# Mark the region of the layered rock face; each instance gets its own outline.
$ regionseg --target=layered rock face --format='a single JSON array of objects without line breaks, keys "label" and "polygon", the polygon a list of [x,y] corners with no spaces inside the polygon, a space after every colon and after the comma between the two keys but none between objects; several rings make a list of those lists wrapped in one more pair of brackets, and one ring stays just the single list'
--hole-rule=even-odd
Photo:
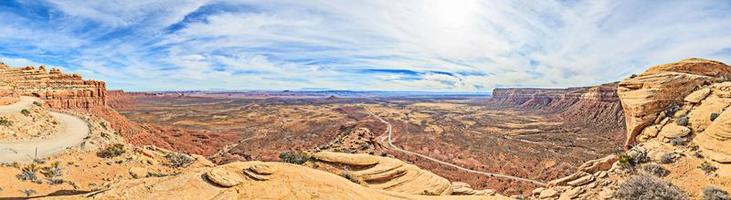
[{"label": "layered rock face", "polygon": [[[381,190],[355,183],[339,175],[302,166],[284,163],[251,161],[252,162],[236,162],[214,167],[200,169],[173,176],[158,178],[146,178],[123,181],[110,185],[109,189],[95,193],[76,196],[67,196],[59,199],[207,199],[415,199],[481,199],[490,200],[507,198],[499,195],[463,196],[413,194],[394,191]],[[377,162],[379,159],[374,156],[363,155],[355,159],[349,157],[339,158],[336,163],[345,159],[347,163],[357,162],[361,164]],[[428,190],[430,181],[420,186],[415,183],[411,184],[414,189],[423,188]],[[383,182],[390,182],[387,178]]]},{"label": "layered rock face", "polygon": [[3,83],[0,87],[0,94],[4,98],[0,98],[0,104],[7,99],[11,100],[16,96],[32,96],[40,98],[51,108],[64,109],[89,109],[93,107],[102,106],[106,105],[105,97],[106,93],[106,87],[104,81],[87,80],[83,80],[81,76],[77,74],[64,74],[58,69],[51,69],[47,71],[45,67],[41,65],[37,70],[34,67],[12,68],[4,64],[0,66],[0,79]]},{"label": "layered rock face", "polygon": [[[660,65],[652,67],[645,72],[637,76],[621,81],[618,87],[618,94],[621,100],[625,115],[626,126],[628,135],[626,145],[629,146],[637,136],[647,127],[655,123],[660,122],[665,118],[678,114],[674,112],[678,110],[690,110],[686,107],[692,104],[683,105],[684,98],[692,92],[715,82],[731,79],[731,68],[723,63],[702,59],[692,58],[675,63]],[[690,101],[698,101],[696,97],[691,97]],[[695,96],[705,96],[700,93]],[[657,127],[651,127],[658,131]],[[719,106],[723,107],[723,103]]]},{"label": "layered rock face", "polygon": [[526,109],[535,111],[555,114],[569,121],[584,121],[592,123],[598,123],[602,125],[619,126],[623,126],[624,122],[622,110],[617,93],[617,83],[610,83],[597,86],[556,89],[518,88],[497,88],[493,90],[492,96],[487,105],[502,108],[511,108]]}]

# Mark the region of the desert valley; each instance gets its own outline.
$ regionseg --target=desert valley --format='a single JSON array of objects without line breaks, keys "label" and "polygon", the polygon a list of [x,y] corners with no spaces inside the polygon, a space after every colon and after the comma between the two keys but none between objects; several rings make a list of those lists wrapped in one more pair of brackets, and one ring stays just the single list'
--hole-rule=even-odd
[{"label": "desert valley", "polygon": [[[562,89],[497,89],[490,95],[428,95],[409,98],[342,94],[338,98],[333,91],[315,95],[291,91],[246,93],[194,92],[132,93],[106,90],[104,82],[84,80],[79,76],[40,66],[17,68],[1,65],[3,79],[2,140],[3,160],[0,195],[5,198],[36,198],[149,199],[154,198],[213,199],[284,198],[307,199],[500,199],[517,198],[540,199],[640,199],[645,186],[674,198],[702,198],[712,186],[721,194],[730,187],[726,133],[731,67],[719,62],[700,59],[688,59],[675,63],[655,66],[643,73],[617,82],[598,86]],[[621,149],[627,136],[631,149]],[[76,127],[79,121],[87,126]]]},{"label": "desert valley", "polygon": [[0,200],[50,199],[55,200],[549,200],[731,200],[731,27],[731,0],[656,1],[602,0],[483,1],[479,0],[99,0],[1,0],[0,5]]}]

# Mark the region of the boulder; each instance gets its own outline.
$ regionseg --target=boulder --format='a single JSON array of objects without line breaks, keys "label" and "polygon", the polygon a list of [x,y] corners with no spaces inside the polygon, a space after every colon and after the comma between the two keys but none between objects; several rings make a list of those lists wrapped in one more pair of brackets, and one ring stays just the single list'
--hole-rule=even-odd
[{"label": "boulder", "polygon": [[589,174],[569,182],[567,184],[571,186],[579,186],[587,184],[594,181],[595,179],[593,175]]},{"label": "boulder", "polygon": [[671,123],[664,126],[659,133],[659,136],[661,136],[665,138],[675,138],[687,136],[692,131],[687,127],[679,125],[675,123]]},{"label": "boulder", "polygon": [[646,126],[652,125],[662,111],[675,102],[681,102],[689,94],[700,86],[719,80],[726,79],[731,77],[731,68],[721,62],[693,58],[695,59],[688,59],[675,63],[660,65],[652,67],[645,72],[635,77],[623,80],[618,86],[618,93],[625,115],[625,119],[628,137],[627,136],[626,146],[627,148]]},{"label": "boulder", "polygon": [[727,109],[719,115],[717,119],[713,121],[707,129],[696,137],[694,139],[701,149],[704,156],[718,162],[725,163],[731,163],[731,110]]},{"label": "boulder", "polygon": [[687,102],[694,103],[699,103],[704,99],[710,94],[711,90],[709,87],[705,87],[703,88],[702,88],[693,92],[687,96],[686,96],[684,100]]},{"label": "boulder", "polygon": [[558,196],[560,194],[555,189],[551,188],[550,188],[542,191],[539,196],[539,199],[543,199],[554,198]]}]

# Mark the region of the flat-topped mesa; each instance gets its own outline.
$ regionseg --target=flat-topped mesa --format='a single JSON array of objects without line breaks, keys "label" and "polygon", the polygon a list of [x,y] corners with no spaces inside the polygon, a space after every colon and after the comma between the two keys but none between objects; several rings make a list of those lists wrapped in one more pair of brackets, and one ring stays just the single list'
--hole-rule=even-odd
[{"label": "flat-topped mesa", "polygon": [[631,77],[620,82],[618,88],[618,94],[624,110],[627,131],[628,135],[626,143],[626,147],[630,146],[634,141],[636,136],[640,134],[645,128],[668,116],[675,114],[674,110],[680,110],[683,105],[683,99],[692,92],[701,87],[717,82],[731,79],[731,67],[725,64],[720,62],[696,58],[691,58],[672,63],[654,66],[649,69],[640,75]]},{"label": "flat-topped mesa", "polygon": [[20,68],[12,68],[2,64],[6,67],[0,66],[0,78],[11,88],[13,94],[21,96],[32,96],[40,98],[51,108],[64,109],[89,109],[98,106],[102,106],[106,105],[106,89],[105,82],[92,80],[83,80],[81,76],[77,74],[64,74],[60,69],[52,68],[47,71],[45,66],[42,65],[37,69],[31,66]]}]

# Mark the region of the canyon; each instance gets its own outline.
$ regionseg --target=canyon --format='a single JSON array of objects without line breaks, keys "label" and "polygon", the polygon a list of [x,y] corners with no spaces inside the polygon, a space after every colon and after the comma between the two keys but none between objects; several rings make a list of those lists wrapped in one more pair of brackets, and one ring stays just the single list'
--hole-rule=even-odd
[{"label": "canyon", "polygon": [[[495,89],[491,96],[439,95],[407,98],[395,96],[341,96],[291,92],[265,99],[266,93],[151,93],[107,91],[104,81],[83,80],[79,75],[62,73],[59,69],[46,70],[44,66],[15,68],[0,64],[0,106],[12,106],[22,99],[38,98],[32,112],[26,115],[16,110],[0,116],[15,121],[38,118],[43,125],[52,128],[53,118],[42,113],[61,111],[85,121],[89,126],[88,134],[79,144],[52,155],[43,155],[26,162],[6,163],[0,166],[0,173],[19,176],[0,176],[0,197],[22,198],[27,197],[63,199],[219,199],[223,198],[374,199],[633,199],[634,195],[646,195],[649,190],[633,190],[632,184],[638,180],[669,192],[665,199],[700,199],[709,186],[727,192],[731,186],[731,152],[728,148],[729,106],[731,102],[731,67],[719,62],[695,58],[650,67],[647,71],[620,81],[596,86],[559,89],[515,88]],[[48,183],[24,176],[36,169],[63,169],[63,173],[46,175]],[[508,179],[498,175],[511,175],[519,179]]]}]

